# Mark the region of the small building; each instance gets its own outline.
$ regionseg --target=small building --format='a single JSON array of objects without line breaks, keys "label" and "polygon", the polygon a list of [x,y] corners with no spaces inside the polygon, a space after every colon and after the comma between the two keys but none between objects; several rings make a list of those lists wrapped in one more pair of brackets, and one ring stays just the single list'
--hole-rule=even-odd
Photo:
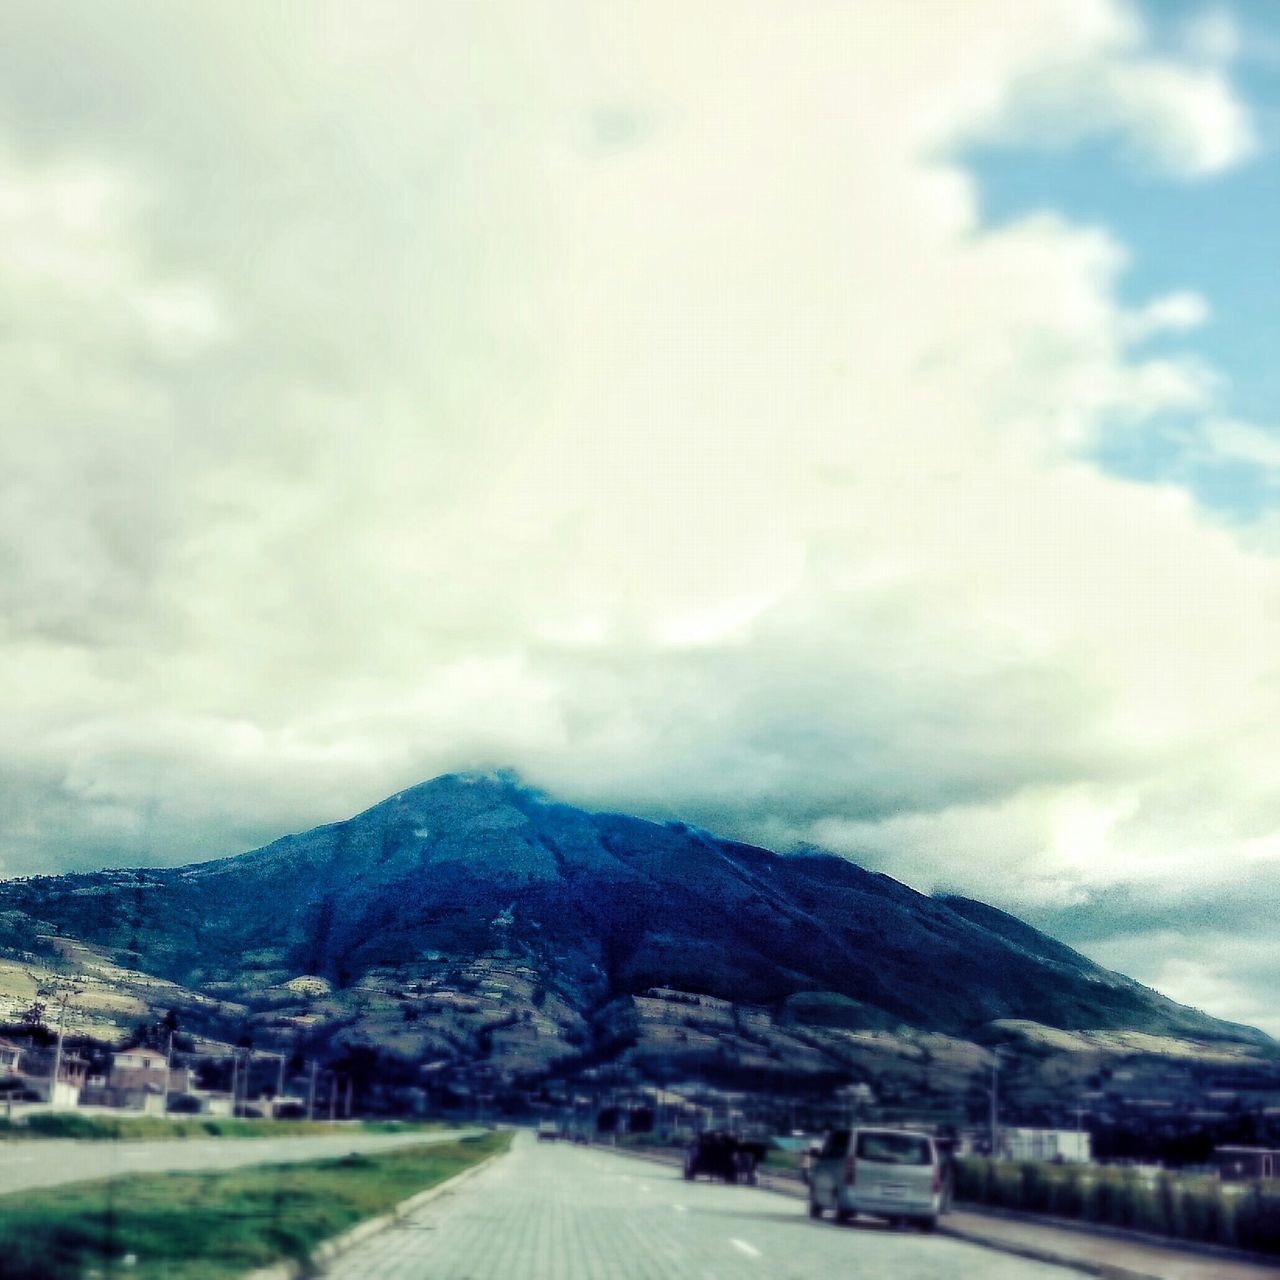
[{"label": "small building", "polygon": [[[116,1053],[113,1057],[107,1084],[109,1090],[121,1095],[140,1095],[154,1090],[164,1094],[187,1093],[191,1087],[191,1072],[186,1068],[172,1068],[166,1055],[153,1049],[131,1049]],[[131,1105],[128,1101],[116,1105]]]},{"label": "small building", "polygon": [[22,1050],[18,1046],[0,1037],[0,1105],[6,1113],[14,1100],[24,1094],[28,1087],[20,1072]]},{"label": "small building", "polygon": [[1214,1151],[1211,1159],[1223,1181],[1241,1181],[1257,1179],[1280,1179],[1280,1148],[1267,1148],[1244,1146],[1218,1146]]},{"label": "small building", "polygon": [[116,1107],[153,1113],[164,1113],[169,1099],[189,1093],[193,1086],[193,1074],[188,1067],[172,1067],[164,1053],[149,1048],[131,1048],[113,1054],[109,1071],[104,1075],[96,1073],[87,1079],[84,1100],[86,1104]]},{"label": "small building", "polygon": [[137,1073],[153,1075],[162,1081],[169,1062],[164,1052],[144,1047],[136,1047],[116,1052],[112,1057],[111,1072],[111,1079],[113,1083],[124,1073]]},{"label": "small building", "polygon": [[19,1046],[4,1038],[0,1038],[0,1075],[17,1075],[20,1069],[22,1050]]},{"label": "small building", "polygon": [[1010,1160],[1058,1163],[1088,1163],[1091,1159],[1091,1134],[1079,1130],[1036,1129],[1011,1127],[1001,1130],[1002,1146],[1005,1154]]},{"label": "small building", "polygon": [[[52,1108],[73,1108],[79,1106],[89,1066],[89,1061],[73,1053],[62,1054],[60,1058],[49,1050],[28,1052],[26,1069],[20,1074],[26,1089],[36,1094]],[[53,1076],[55,1058],[58,1062],[56,1080]]]}]

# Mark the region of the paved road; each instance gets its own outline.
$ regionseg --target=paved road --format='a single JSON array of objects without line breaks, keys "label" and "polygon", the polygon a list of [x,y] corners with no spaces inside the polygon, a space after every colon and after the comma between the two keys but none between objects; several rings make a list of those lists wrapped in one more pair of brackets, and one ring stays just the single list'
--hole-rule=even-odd
[{"label": "paved road", "polygon": [[459,1187],[356,1247],[325,1272],[333,1280],[631,1280],[751,1280],[812,1280],[822,1276],[903,1280],[1064,1280],[1070,1272],[911,1230],[810,1222],[804,1204],[747,1188],[705,1182],[685,1183],[676,1169],[644,1164],[603,1151],[533,1141],[529,1134],[519,1134],[511,1152]]},{"label": "paved road", "polygon": [[257,1164],[285,1163],[324,1158],[339,1158],[353,1152],[370,1152],[402,1146],[451,1141],[473,1130],[439,1131],[414,1134],[374,1134],[352,1129],[329,1135],[244,1139],[220,1138],[132,1142],[49,1140],[0,1142],[0,1194],[132,1173],[185,1170],[217,1170]]}]

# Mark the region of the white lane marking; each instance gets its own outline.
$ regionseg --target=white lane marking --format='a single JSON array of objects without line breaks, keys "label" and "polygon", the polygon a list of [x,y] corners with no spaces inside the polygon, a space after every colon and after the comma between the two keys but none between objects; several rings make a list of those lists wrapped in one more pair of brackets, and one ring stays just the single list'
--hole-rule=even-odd
[{"label": "white lane marking", "polygon": [[640,1189],[645,1192],[649,1192],[653,1189],[649,1185],[645,1184],[640,1184]]},{"label": "white lane marking", "polygon": [[687,1212],[686,1206],[682,1204],[673,1204],[672,1207],[675,1211],[679,1213],[683,1213]]},{"label": "white lane marking", "polygon": [[749,1243],[736,1238],[731,1238],[730,1243],[740,1251],[750,1257],[761,1257],[760,1250]]}]

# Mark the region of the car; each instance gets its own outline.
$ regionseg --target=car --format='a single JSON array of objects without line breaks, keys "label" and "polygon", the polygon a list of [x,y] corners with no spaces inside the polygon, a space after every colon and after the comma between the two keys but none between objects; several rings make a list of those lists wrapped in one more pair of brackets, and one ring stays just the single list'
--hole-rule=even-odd
[{"label": "car", "polygon": [[925,1231],[933,1230],[946,1206],[945,1178],[942,1155],[930,1134],[913,1130],[869,1128],[835,1129],[828,1133],[809,1170],[809,1215],[816,1220],[830,1209],[837,1221],[846,1221],[862,1213],[886,1219],[892,1224],[910,1222]]},{"label": "car", "polygon": [[558,1126],[555,1121],[541,1121],[537,1128],[537,1139],[539,1142],[548,1141],[557,1141],[559,1137],[559,1133]]},{"label": "car", "polygon": [[699,1135],[686,1150],[683,1173],[685,1180],[692,1180],[701,1175],[721,1178],[728,1183],[744,1182],[752,1186],[757,1182],[756,1168],[765,1154],[764,1143],[743,1141],[729,1133],[720,1131],[707,1131]]}]

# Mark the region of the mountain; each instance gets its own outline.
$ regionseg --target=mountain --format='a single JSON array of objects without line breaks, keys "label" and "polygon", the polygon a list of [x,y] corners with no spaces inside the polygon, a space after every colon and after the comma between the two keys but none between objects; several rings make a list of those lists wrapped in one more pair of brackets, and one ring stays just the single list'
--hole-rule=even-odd
[{"label": "mountain", "polygon": [[474,1040],[474,1028],[431,1040],[431,996],[446,988],[459,1000],[483,987],[526,987],[549,1061],[590,1041],[599,1011],[659,987],[855,1029],[907,1027],[972,1039],[999,1021],[1073,1030],[1132,1032],[1245,1043],[1268,1043],[1261,1033],[1210,1018],[1100,966],[997,909],[958,897],[929,897],[833,855],[777,855],[684,826],[574,809],[523,787],[511,774],[451,774],[400,792],[358,816],[233,857],[175,869],[150,868],[0,882],[0,942],[41,938],[44,948],[82,947],[118,972],[141,972],[176,986],[169,999],[209,1004],[280,1034],[335,1024],[380,1023],[395,1052],[459,1052]]}]

